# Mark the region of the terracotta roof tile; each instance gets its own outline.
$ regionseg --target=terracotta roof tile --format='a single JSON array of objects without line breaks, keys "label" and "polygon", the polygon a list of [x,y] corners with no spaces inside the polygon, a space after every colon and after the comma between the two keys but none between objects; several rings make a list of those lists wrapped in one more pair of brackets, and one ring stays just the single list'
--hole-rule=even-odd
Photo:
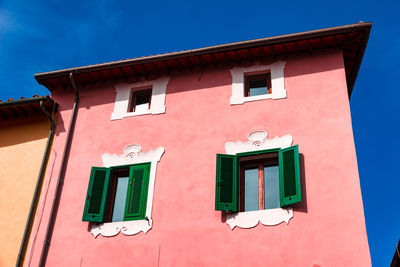
[{"label": "terracotta roof tile", "polygon": [[[24,96],[21,97],[18,99],[9,98],[7,101],[14,101],[26,99],[26,97],[22,97]],[[31,97],[33,98],[46,97],[44,96],[40,96],[36,94],[35,94]],[[0,102],[3,102],[1,99]]]}]

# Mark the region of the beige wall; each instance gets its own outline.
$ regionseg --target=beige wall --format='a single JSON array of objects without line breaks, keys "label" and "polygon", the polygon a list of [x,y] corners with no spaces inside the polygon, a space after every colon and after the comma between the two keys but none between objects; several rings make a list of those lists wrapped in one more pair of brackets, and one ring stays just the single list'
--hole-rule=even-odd
[{"label": "beige wall", "polygon": [[38,175],[43,156],[49,130],[49,122],[45,119],[33,121],[22,121],[6,125],[0,125],[0,252],[0,267],[7,266],[15,266],[23,235]]}]

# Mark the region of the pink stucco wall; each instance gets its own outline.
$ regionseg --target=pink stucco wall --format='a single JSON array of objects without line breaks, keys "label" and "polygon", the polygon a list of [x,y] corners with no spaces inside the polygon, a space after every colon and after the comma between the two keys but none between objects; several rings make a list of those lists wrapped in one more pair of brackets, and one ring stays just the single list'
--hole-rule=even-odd
[{"label": "pink stucco wall", "polygon": [[[204,71],[178,72],[172,74],[167,89],[165,114],[133,117],[110,121],[115,99],[115,89],[111,86],[82,89],[80,107],[56,223],[47,260],[47,266],[309,266],[371,266],[366,232],[342,55],[339,51],[320,54],[286,58],[285,77],[286,99],[257,101],[233,106],[229,105],[232,78],[228,67],[212,68]],[[221,220],[221,212],[214,209],[216,153],[225,153],[224,144],[228,141],[246,141],[247,135],[252,129],[266,129],[270,138],[289,134],[293,135],[293,144],[299,144],[304,190],[303,205],[294,211],[294,217],[289,222],[274,226],[259,225],[251,229],[231,228]],[[91,166],[102,166],[101,157],[103,153],[121,154],[123,147],[133,143],[140,144],[144,151],[165,146],[165,152],[157,168],[152,214],[153,228],[146,234],[140,233],[134,236],[94,237],[88,229],[88,223],[81,221]],[[48,185],[34,228],[35,241],[31,243],[25,263],[36,267],[39,258],[66,135],[73,101],[73,93],[60,90],[51,95],[60,105],[60,114],[51,163],[47,177]]]}]

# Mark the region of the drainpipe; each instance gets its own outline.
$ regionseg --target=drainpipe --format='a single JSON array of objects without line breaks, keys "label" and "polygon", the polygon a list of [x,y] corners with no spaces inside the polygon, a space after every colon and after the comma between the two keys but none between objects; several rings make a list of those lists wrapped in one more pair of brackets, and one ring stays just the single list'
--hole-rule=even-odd
[{"label": "drainpipe", "polygon": [[46,261],[54,228],[61,195],[65,174],[67,164],[70,152],[71,144],[77,116],[79,100],[78,90],[74,81],[72,71],[69,75],[69,79],[75,94],[74,102],[68,131],[67,135],[63,154],[59,173],[57,183],[56,189],[52,205],[49,221],[44,240],[44,244],[40,258],[39,266],[45,266]]},{"label": "drainpipe", "polygon": [[[54,135],[55,124],[54,117],[54,111],[52,115],[47,111],[43,105],[43,99],[40,102],[40,107],[43,112],[49,120],[51,125],[45,149],[45,152],[42,160],[41,165],[38,176],[33,197],[30,208],[27,221],[24,232],[16,264],[17,267],[22,266],[28,243],[29,237],[32,227],[38,203],[40,196],[40,192],[43,181],[48,159],[50,154],[50,150],[52,142]],[[57,104],[54,102],[53,111],[57,109]]]}]

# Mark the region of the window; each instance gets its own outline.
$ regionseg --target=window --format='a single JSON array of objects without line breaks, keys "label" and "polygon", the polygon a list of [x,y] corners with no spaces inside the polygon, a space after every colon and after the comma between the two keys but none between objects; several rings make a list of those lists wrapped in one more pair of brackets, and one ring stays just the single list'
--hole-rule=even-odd
[{"label": "window", "polygon": [[141,112],[146,111],[150,109],[151,101],[152,89],[147,89],[143,90],[132,90],[132,95],[129,107],[129,112]]},{"label": "window", "polygon": [[245,75],[245,97],[255,96],[267,94],[271,94],[272,92],[271,81],[271,77],[270,73],[265,73],[263,74],[249,75]]},{"label": "window", "polygon": [[267,154],[251,156],[243,156],[238,158],[239,162],[239,188],[241,189],[239,192],[239,211],[249,211],[266,209],[271,208],[280,208],[279,191],[279,176],[278,153],[271,153],[267,153]]},{"label": "window", "polygon": [[92,222],[114,222],[123,221],[140,220],[145,218],[148,188],[151,163],[138,164],[106,168],[102,167],[92,167],[89,183],[85,206],[82,220]]},{"label": "window", "polygon": [[133,83],[120,83],[115,86],[116,94],[113,113],[111,115],[111,120],[116,120],[124,118],[149,114],[160,114],[165,113],[166,109],[165,104],[166,90],[169,79],[169,77],[161,77],[157,79],[149,81],[144,81]]},{"label": "window", "polygon": [[248,67],[235,67],[230,70],[232,77],[232,94],[230,100],[231,105],[241,104],[248,102],[269,99],[283,99],[287,97],[284,79],[284,69],[287,62],[281,61],[277,61],[268,65],[260,65],[256,64]]},{"label": "window", "polygon": [[298,145],[282,149],[273,149],[250,152],[239,153],[235,155],[217,154],[216,196],[215,209],[232,212],[242,212],[278,208],[297,203],[301,201],[300,178],[298,149]]}]

